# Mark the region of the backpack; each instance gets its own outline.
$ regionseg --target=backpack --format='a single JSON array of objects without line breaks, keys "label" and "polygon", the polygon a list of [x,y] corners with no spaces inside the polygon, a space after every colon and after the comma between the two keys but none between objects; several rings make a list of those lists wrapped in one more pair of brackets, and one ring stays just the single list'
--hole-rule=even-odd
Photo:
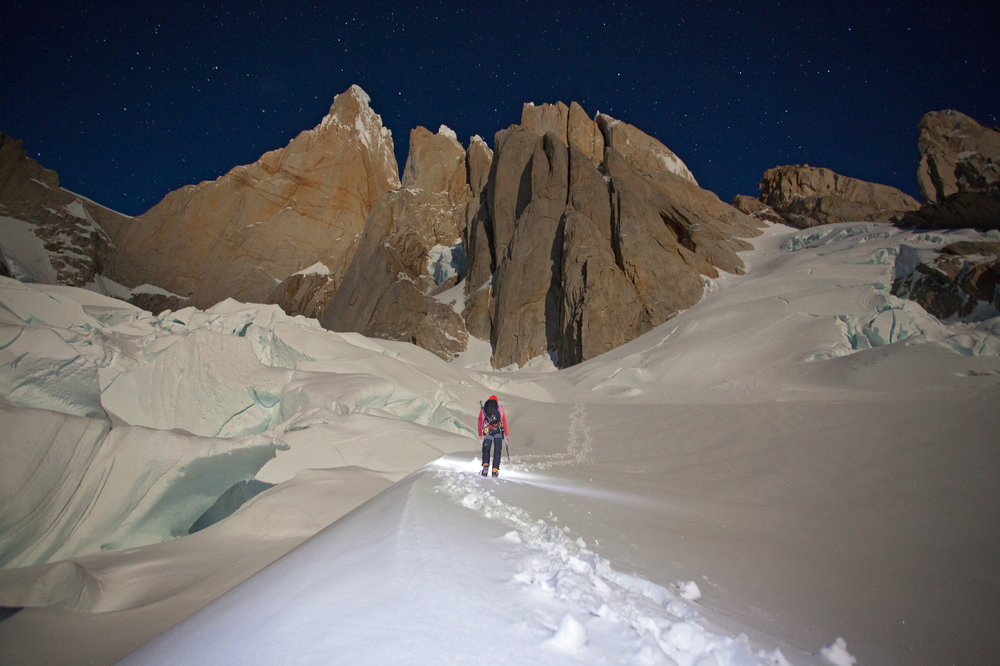
[{"label": "backpack", "polygon": [[485,421],[488,425],[487,431],[492,432],[502,429],[501,421],[502,421],[497,401],[491,398],[484,403],[483,410]]}]

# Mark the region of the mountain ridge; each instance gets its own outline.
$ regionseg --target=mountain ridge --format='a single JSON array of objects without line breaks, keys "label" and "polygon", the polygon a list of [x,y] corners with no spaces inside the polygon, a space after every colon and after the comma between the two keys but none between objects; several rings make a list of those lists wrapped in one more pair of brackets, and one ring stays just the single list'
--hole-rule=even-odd
[{"label": "mountain ridge", "polygon": [[[74,276],[57,273],[55,280],[72,285],[97,279],[115,294],[151,310],[211,305],[227,298],[278,304],[285,312],[316,318],[329,328],[412,342],[450,360],[464,351],[471,336],[491,342],[494,367],[516,366],[546,354],[563,368],[612,349],[671,317],[700,299],[705,279],[742,270],[737,256],[765,219],[801,227],[860,218],[913,225],[996,226],[996,131],[974,125],[973,139],[953,145],[954,123],[970,127],[976,122],[957,112],[931,112],[921,122],[922,174],[931,162],[939,172],[955,169],[949,191],[922,206],[898,190],[800,164],[773,168],[763,174],[760,198],[737,196],[729,206],[701,187],[679,156],[640,129],[600,112],[591,118],[578,103],[523,104],[521,122],[495,133],[493,150],[477,135],[464,147],[444,124],[436,134],[419,126],[411,131],[408,157],[400,179],[391,136],[364,90],[355,84],[337,96],[320,123],[248,165],[238,165],[217,179],[176,189],[145,213],[132,219],[81,201],[59,215],[65,219],[79,210],[82,227],[64,253],[93,257]],[[6,187],[0,200],[9,212],[30,206],[46,176],[28,165],[21,189]],[[47,224],[34,235],[64,240],[66,224]],[[464,297],[441,301],[441,297],[459,283]]]}]

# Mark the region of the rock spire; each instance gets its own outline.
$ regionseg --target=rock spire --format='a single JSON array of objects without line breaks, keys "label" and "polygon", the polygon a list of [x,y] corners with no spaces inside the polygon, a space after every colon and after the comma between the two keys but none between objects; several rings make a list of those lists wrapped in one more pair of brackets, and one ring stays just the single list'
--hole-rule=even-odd
[{"label": "rock spire", "polygon": [[278,282],[318,262],[330,268],[329,279],[338,284],[354,253],[367,217],[381,194],[399,187],[398,168],[394,157],[392,137],[370,105],[370,99],[360,87],[354,86],[336,97],[329,111],[316,128],[299,133],[286,147],[266,153],[253,164],[238,166],[216,180],[175,190],[145,214],[107,229],[122,254],[123,262],[117,278],[127,284],[150,282],[181,295],[189,295],[196,306],[207,307],[228,297],[251,302],[263,302]]}]

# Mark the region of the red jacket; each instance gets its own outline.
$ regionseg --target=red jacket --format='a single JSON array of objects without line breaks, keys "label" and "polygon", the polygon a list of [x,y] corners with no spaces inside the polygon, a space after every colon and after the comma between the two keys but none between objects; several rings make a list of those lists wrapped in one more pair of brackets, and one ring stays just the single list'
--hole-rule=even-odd
[{"label": "red jacket", "polygon": [[[509,431],[505,411],[503,407],[498,402],[498,407],[503,428],[503,432],[505,436],[509,435]],[[481,436],[485,435],[484,429],[485,419],[485,415],[483,409],[481,408],[478,418],[478,431]]]}]

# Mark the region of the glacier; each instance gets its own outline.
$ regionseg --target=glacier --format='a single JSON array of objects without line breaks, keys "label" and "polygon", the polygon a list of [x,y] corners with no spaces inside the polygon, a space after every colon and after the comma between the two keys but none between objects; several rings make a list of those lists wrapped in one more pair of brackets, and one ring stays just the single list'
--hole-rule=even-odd
[{"label": "glacier", "polygon": [[[482,362],[482,348],[449,364],[412,345],[323,330],[314,320],[287,316],[274,306],[225,301],[212,308],[149,313],[95,291],[0,279],[0,405],[4,426],[0,447],[0,661],[11,663],[176,663],[180,661],[431,663],[633,663],[804,664],[985,662],[1000,652],[995,626],[999,451],[1000,317],[943,322],[887,292],[900,256],[979,236],[975,232],[917,233],[866,222],[805,230],[771,226],[743,256],[747,272],[713,279],[701,302],[645,335],[590,361],[556,373],[538,362],[519,370],[493,370]],[[495,392],[508,409],[512,434],[499,479],[480,479],[475,424],[479,401]],[[503,649],[484,649],[483,633]]]}]

